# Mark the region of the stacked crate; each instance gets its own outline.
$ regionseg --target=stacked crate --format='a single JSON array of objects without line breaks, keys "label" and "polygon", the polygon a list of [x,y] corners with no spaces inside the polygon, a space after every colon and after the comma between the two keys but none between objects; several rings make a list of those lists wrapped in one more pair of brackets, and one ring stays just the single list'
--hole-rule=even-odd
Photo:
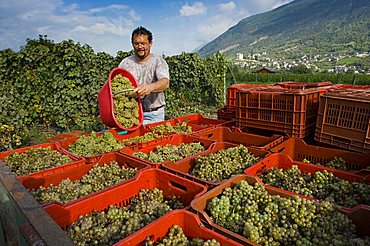
[{"label": "stacked crate", "polygon": [[344,86],[328,92],[321,97],[319,106],[317,123],[315,133],[315,140],[321,143],[330,145],[336,147],[361,152],[370,152],[370,86]]},{"label": "stacked crate", "polygon": [[285,133],[288,137],[306,138],[313,134],[316,125],[317,113],[320,98],[331,86],[305,89],[298,89],[282,88],[278,85],[265,88],[258,88],[254,90],[239,90],[237,93],[237,125],[239,128],[260,129],[276,132]]}]

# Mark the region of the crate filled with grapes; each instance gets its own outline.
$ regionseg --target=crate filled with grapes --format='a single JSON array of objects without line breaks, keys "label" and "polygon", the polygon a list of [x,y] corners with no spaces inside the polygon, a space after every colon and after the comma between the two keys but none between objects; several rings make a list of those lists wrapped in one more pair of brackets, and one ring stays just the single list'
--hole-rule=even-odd
[{"label": "crate filled with grapes", "polygon": [[272,154],[255,165],[245,170],[246,174],[256,176],[263,184],[276,187],[282,190],[286,190],[303,196],[307,196],[324,201],[329,201],[337,205],[350,208],[359,205],[366,205],[370,208],[370,175],[363,176],[344,171],[326,167],[305,163],[293,161],[286,155],[282,154]]},{"label": "crate filled with grapes", "polygon": [[29,176],[45,176],[61,172],[81,166],[86,165],[84,158],[75,156],[70,154],[66,151],[57,143],[44,143],[16,149],[2,152],[0,152],[0,158],[14,175],[18,177]]},{"label": "crate filled with grapes", "polygon": [[186,210],[176,210],[168,213],[152,223],[117,243],[116,246],[125,245],[130,245],[134,246],[139,245],[189,245],[228,246],[237,246],[242,245],[232,240],[221,234],[216,232],[209,228],[206,228],[201,222],[197,215]]},{"label": "crate filled with grapes", "polygon": [[214,188],[222,182],[237,174],[242,174],[245,169],[253,165],[269,154],[270,152],[245,146],[241,144],[236,144],[224,142],[217,142],[211,146],[210,149],[186,159],[164,163],[162,164],[161,168],[167,171],[202,184],[210,188]]},{"label": "crate filled with grapes", "polygon": [[366,176],[370,174],[370,169],[368,169],[370,165],[369,161],[370,159],[370,154],[360,153],[340,149],[336,148],[331,148],[307,144],[304,140],[296,138],[289,138],[275,146],[269,150],[273,153],[279,153],[287,155],[294,161],[304,162],[345,171],[353,172],[353,173]]},{"label": "crate filled with grapes", "polygon": [[120,150],[120,153],[126,154],[132,156],[136,158],[140,161],[144,161],[153,167],[159,168],[163,163],[173,161],[177,161],[189,158],[199,153],[207,150],[215,141],[185,134],[176,134],[171,136],[167,139],[165,141],[161,141],[158,145],[153,145],[143,148],[139,149],[131,148],[127,148]]},{"label": "crate filled with grapes", "polygon": [[62,204],[67,204],[78,199],[86,199],[105,189],[110,189],[124,182],[128,182],[132,180],[138,175],[139,171],[144,170],[149,168],[149,166],[143,163],[141,163],[128,156],[117,153],[103,154],[97,162],[54,174],[34,176],[27,176],[19,177],[18,179],[23,185],[34,197],[41,205],[43,205],[54,202]]},{"label": "crate filled with grapes", "polygon": [[370,209],[366,206],[358,206],[352,209],[344,209],[326,201],[319,201],[312,199],[304,199],[289,192],[285,192],[270,186],[265,186],[257,181],[253,176],[243,174],[235,176],[196,199],[191,204],[192,210],[206,223],[213,227],[215,231],[245,245],[344,245],[368,245],[370,241],[370,226],[368,222],[370,218]]},{"label": "crate filled with grapes", "polygon": [[105,190],[92,196],[87,199],[77,200],[71,203],[64,205],[54,203],[44,206],[45,211],[52,217],[59,226],[65,230],[67,234],[76,245],[91,245],[95,244],[104,245],[111,245],[130,235],[169,212],[177,209],[190,208],[191,201],[205,193],[206,189],[204,186],[158,169],[151,168],[141,171],[133,181],[120,184],[114,188]]}]

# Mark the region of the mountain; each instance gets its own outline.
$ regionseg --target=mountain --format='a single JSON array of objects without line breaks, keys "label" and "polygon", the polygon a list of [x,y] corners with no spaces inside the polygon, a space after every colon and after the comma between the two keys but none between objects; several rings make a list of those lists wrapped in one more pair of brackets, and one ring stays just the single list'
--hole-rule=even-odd
[{"label": "mountain", "polygon": [[341,54],[370,52],[370,0],[297,0],[270,11],[243,19],[236,25],[232,27],[214,40],[202,47],[198,52],[202,57],[212,55],[219,50],[229,56],[235,57],[236,53],[241,53],[247,55],[266,52],[270,57],[276,59],[293,58],[304,55],[327,54]]}]

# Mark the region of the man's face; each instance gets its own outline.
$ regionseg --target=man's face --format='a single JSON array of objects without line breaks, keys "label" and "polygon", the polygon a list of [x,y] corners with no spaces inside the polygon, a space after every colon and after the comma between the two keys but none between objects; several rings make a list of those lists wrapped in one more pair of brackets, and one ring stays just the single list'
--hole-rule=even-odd
[{"label": "man's face", "polygon": [[150,53],[150,49],[152,44],[153,43],[149,42],[148,37],[147,35],[135,35],[133,39],[132,43],[135,53],[140,59],[145,59]]}]

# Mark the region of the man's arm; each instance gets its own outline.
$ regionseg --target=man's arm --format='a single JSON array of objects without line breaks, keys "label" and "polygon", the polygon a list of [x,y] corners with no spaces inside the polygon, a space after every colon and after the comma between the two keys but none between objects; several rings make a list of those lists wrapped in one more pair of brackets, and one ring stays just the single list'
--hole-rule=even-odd
[{"label": "man's arm", "polygon": [[136,88],[135,88],[134,92],[138,93],[141,96],[147,95],[153,92],[161,92],[169,88],[169,79],[164,77],[159,80],[150,84],[144,84],[140,85]]}]

